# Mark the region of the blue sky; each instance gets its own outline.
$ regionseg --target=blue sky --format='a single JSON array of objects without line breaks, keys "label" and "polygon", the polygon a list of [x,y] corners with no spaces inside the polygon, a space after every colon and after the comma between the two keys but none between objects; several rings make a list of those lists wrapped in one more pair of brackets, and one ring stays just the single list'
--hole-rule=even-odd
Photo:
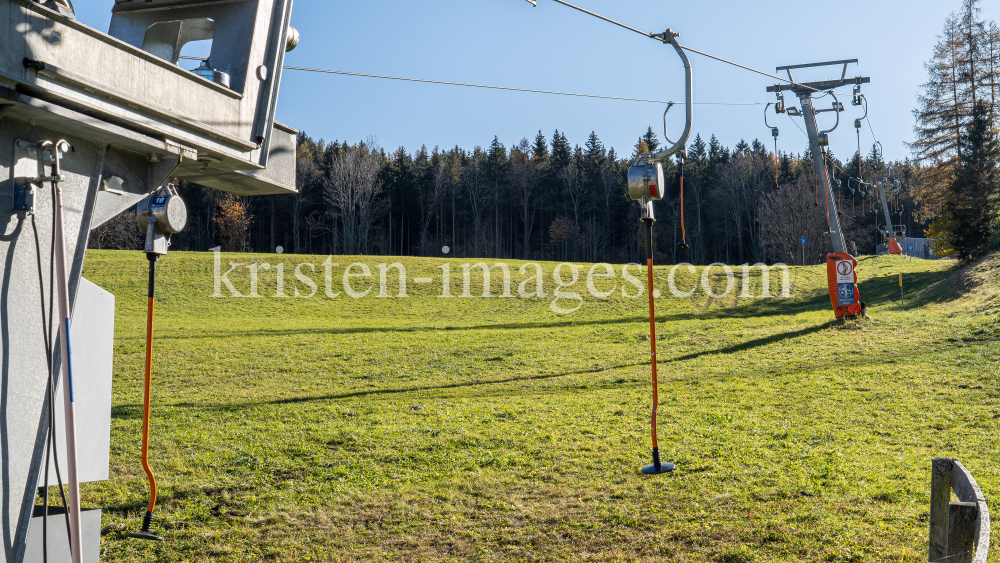
[{"label": "blue sky", "polygon": [[[679,60],[670,48],[548,0],[539,0],[537,9],[524,0],[442,0],[396,1],[296,0],[292,21],[303,37],[299,47],[285,58],[288,65],[439,80],[663,100],[682,100],[683,75]],[[770,73],[779,65],[858,58],[847,74],[870,76],[873,82],[863,90],[870,103],[870,122],[889,159],[908,155],[904,142],[911,140],[917,87],[927,78],[924,68],[947,14],[960,7],[960,0],[785,2],[634,0],[575,0],[577,4],[640,29],[659,32],[668,27],[680,33],[680,43]],[[549,139],[555,129],[565,132],[571,143],[582,145],[591,131],[621,154],[630,154],[636,139],[651,125],[661,138],[662,104],[596,100],[288,71],[284,73],[277,119],[317,138],[357,141],[373,137],[386,149],[405,148],[488,145],[496,134],[507,147],[541,130]],[[764,91],[774,80],[692,54],[696,102],[771,102],[775,96]],[[727,146],[757,137],[771,147],[770,131],[764,126],[763,106],[696,106],[694,130],[706,138],[714,133]],[[834,154],[846,160],[858,145],[852,121],[862,113],[843,98],[847,109],[830,141]],[[79,20],[106,32],[113,0],[75,0]],[[767,118],[780,128],[779,151],[802,152],[807,140],[789,117],[772,114]],[[1000,20],[1000,2],[983,2],[983,17]],[[795,77],[802,80],[831,78],[834,68]],[[873,138],[866,124],[860,137],[866,152]],[[671,128],[677,132],[684,123],[677,107]],[[830,113],[820,116],[820,128],[832,126]]]}]

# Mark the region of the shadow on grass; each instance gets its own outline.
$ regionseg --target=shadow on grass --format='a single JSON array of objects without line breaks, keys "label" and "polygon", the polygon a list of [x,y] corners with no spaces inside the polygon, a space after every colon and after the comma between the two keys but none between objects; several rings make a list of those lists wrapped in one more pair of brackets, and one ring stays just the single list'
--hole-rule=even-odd
[{"label": "shadow on grass", "polygon": [[[955,271],[929,272],[903,273],[903,294],[904,308],[917,307],[940,301],[960,299],[968,290],[963,290],[946,282],[953,275]],[[892,304],[899,305],[900,297],[899,276],[891,274],[868,279],[858,283],[858,288],[863,300],[869,304],[884,305]]]},{"label": "shadow on grass", "polygon": [[648,361],[552,374],[536,375],[484,381],[469,381],[442,385],[402,388],[369,390],[338,394],[332,394],[304,397],[295,397],[275,400],[228,404],[175,403],[170,407],[189,408],[199,408],[211,410],[237,410],[261,406],[297,404],[309,402],[334,401],[354,398],[435,391],[481,386],[552,379],[577,375],[592,374],[629,367],[649,365]]},{"label": "shadow on grass", "polygon": [[[344,393],[229,404],[174,403],[170,406],[181,408],[199,408],[225,411],[252,408],[259,406],[296,404],[309,402],[334,401],[355,398],[458,389],[471,387],[546,380],[577,375],[593,374],[631,367],[647,366],[651,363],[647,360],[603,367],[558,373],[513,377],[504,379],[483,381],[470,381],[430,386],[369,390]],[[739,353],[787,340],[815,333],[829,326],[825,323],[798,330],[776,334],[721,348],[688,354],[673,358],[661,358],[660,364],[685,361],[711,355]],[[141,410],[139,405],[117,405],[112,410],[112,416],[117,419],[132,419],[141,418]]]},{"label": "shadow on grass", "polygon": [[[347,335],[381,333],[422,333],[468,331],[513,330],[525,330],[642,323],[648,323],[648,316],[635,316],[599,319],[534,322],[520,322],[458,326],[416,326],[390,327],[368,326],[344,328],[327,327],[247,330],[177,333],[157,335],[157,340],[182,340],[200,338],[233,338],[298,336],[305,335]],[[709,310],[704,312],[695,311],[682,313],[656,314],[657,323],[685,321],[784,316],[795,315],[820,310],[827,299],[826,293],[817,293],[806,298],[756,300],[752,302],[726,306],[727,299],[715,300]],[[659,309],[670,308],[670,302],[662,302],[657,305]]]},{"label": "shadow on grass", "polygon": [[775,343],[815,333],[829,327],[829,323],[821,324],[795,331],[786,332],[752,340],[724,348],[713,350],[709,350],[688,354],[667,360],[670,362],[677,362],[700,358],[704,356],[720,354],[730,354],[749,350]]}]

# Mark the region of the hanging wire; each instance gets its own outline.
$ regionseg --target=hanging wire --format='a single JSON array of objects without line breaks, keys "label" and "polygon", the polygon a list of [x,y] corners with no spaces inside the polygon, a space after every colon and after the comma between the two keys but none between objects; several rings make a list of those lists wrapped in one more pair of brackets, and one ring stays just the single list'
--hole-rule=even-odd
[{"label": "hanging wire", "polygon": [[808,139],[808,135],[802,129],[798,124],[792,117],[793,116],[786,114],[786,115],[801,133]]},{"label": "hanging wire", "polygon": [[[752,72],[766,76],[789,84],[798,87],[810,90],[816,92],[821,92],[822,90],[795,82],[791,80],[774,75],[739,64],[686,46],[680,45],[682,49]],[[642,31],[585,9],[565,1],[566,0],[553,0],[559,3],[605,21],[658,41],[665,42],[662,36]]]},{"label": "hanging wire", "polygon": [[874,133],[872,126],[870,122],[870,117],[868,116],[867,105],[867,98],[862,98],[865,104],[865,109],[866,113],[865,120],[868,125],[874,141],[881,146],[877,139],[876,135]]},{"label": "hanging wire", "polygon": [[[284,66],[283,69],[329,74],[386,79],[393,80],[468,87],[556,95],[639,102],[665,104],[679,104],[680,102],[612,96],[563,92],[533,89],[444,81],[373,74],[289,66]],[[764,102],[744,102],[740,103],[726,102],[693,102],[697,105],[757,106],[764,105]]]},{"label": "hanging wire", "polygon": [[605,21],[624,28],[639,34],[652,38],[657,39],[654,34],[648,33],[637,29],[600,15],[565,1],[563,0],[553,0],[559,3],[575,9]]}]

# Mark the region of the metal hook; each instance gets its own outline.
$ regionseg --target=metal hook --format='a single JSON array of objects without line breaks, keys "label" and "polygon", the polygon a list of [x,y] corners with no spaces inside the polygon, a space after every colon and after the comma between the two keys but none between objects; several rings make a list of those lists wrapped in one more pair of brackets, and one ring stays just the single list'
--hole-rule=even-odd
[{"label": "metal hook", "polygon": [[770,125],[767,120],[767,111],[771,104],[772,103],[768,103],[764,111],[764,118],[766,127],[771,128],[772,132],[772,136],[776,138],[778,137],[779,132],[778,128]]},{"label": "metal hook", "polygon": [[667,122],[667,115],[669,111],[676,102],[669,102],[664,112],[663,117],[663,126],[664,136],[668,143],[670,143],[669,138],[667,132],[668,127]]},{"label": "metal hook", "polygon": [[672,104],[669,105],[664,113],[664,137],[669,147],[652,155],[653,159],[658,160],[668,157],[674,154],[686,144],[693,126],[693,104],[692,67],[683,49],[675,39],[679,35],[668,28],[659,38],[665,43],[671,43],[683,63],[685,74],[685,97],[686,119],[685,127],[678,141],[671,141],[667,133],[667,126],[666,117]]},{"label": "metal hook", "polygon": [[841,110],[839,101],[836,96],[834,92],[830,91],[829,94],[834,97],[834,102],[833,106],[837,119],[835,124],[833,128],[820,132],[820,135],[825,135],[830,133],[834,131],[839,125],[839,114]]},{"label": "metal hook", "polygon": [[[852,102],[852,105],[862,105],[864,110],[864,114],[862,117],[855,120],[855,128],[860,131],[862,121],[867,118],[868,109],[867,108],[867,101],[864,95],[857,93],[855,98],[861,100],[856,104]],[[856,86],[857,91],[861,86]]]}]

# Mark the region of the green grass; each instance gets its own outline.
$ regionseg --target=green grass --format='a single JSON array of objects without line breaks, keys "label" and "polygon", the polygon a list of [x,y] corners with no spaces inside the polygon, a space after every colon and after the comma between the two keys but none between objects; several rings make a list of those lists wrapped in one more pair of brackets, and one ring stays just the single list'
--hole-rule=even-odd
[{"label": "green grass", "polygon": [[[670,476],[645,477],[637,469],[648,462],[650,394],[647,308],[644,298],[588,299],[576,313],[558,316],[544,299],[437,298],[441,285],[410,285],[408,299],[326,297],[274,299],[274,271],[261,272],[260,299],[212,299],[212,255],[176,252],[161,260],[157,309],[151,461],[161,486],[156,527],[169,541],[157,544],[128,539],[145,509],[147,488],[139,462],[145,318],[145,260],[139,252],[90,251],[84,275],[117,296],[111,480],[83,487],[85,505],[104,507],[102,561],[926,561],[930,459],[939,456],[959,457],[978,480],[989,500],[1000,494],[1000,470],[997,466],[1000,394],[997,259],[958,273],[952,263],[868,257],[859,264],[860,288],[873,322],[833,323],[823,266],[792,268],[792,299],[708,299],[700,290],[689,299],[658,299],[661,451],[680,468]],[[225,255],[224,262],[285,261],[285,292],[292,295],[295,262],[316,262],[320,281],[323,257]],[[406,258],[409,277],[438,274],[439,260]],[[338,256],[341,267],[356,260],[374,266],[390,259]],[[453,293],[460,294],[460,260],[451,260]],[[905,306],[899,304],[898,271],[904,271]],[[668,268],[657,268],[657,286],[665,290]],[[679,270],[678,285],[688,289],[695,278]],[[246,290],[246,269],[233,282]],[[544,264],[550,294],[553,264]]]}]

